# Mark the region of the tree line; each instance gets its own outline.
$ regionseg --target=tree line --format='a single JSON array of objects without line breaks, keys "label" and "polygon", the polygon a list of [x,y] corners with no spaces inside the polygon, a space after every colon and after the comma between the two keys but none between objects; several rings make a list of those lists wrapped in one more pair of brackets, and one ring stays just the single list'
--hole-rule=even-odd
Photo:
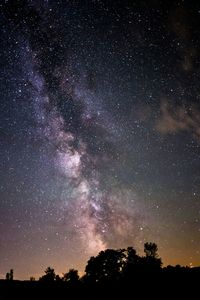
[{"label": "tree line", "polygon": [[[79,277],[78,270],[72,269],[65,273],[61,276],[57,274],[53,268],[49,267],[45,270],[45,274],[39,278],[39,281],[45,283],[60,282],[65,282],[72,286],[75,286],[83,284],[110,284],[118,282],[122,283],[131,281],[133,278],[142,276],[143,278],[147,278],[153,274],[173,274],[191,272],[191,268],[187,267],[182,267],[178,265],[174,267],[170,266],[162,268],[162,261],[158,254],[158,248],[156,243],[144,243],[144,251],[145,255],[143,256],[138,255],[136,251],[133,247],[128,247],[124,249],[107,249],[100,252],[97,256],[93,256],[89,259],[85,268],[85,274],[81,277]],[[13,268],[6,275],[6,280],[13,280]],[[193,268],[199,273],[200,273],[200,268]],[[31,277],[29,281],[35,281],[35,277]]]}]

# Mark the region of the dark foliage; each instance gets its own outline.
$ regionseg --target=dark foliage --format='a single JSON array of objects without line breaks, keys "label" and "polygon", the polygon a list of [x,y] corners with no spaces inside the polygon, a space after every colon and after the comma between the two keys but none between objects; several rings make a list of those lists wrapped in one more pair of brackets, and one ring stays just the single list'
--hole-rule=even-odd
[{"label": "dark foliage", "polygon": [[88,261],[85,270],[85,275],[79,279],[78,271],[72,268],[62,276],[56,275],[54,269],[49,267],[45,270],[45,274],[37,282],[33,276],[29,281],[19,281],[13,280],[13,268],[6,275],[6,280],[0,280],[1,299],[34,299],[54,299],[63,298],[63,294],[69,295],[71,299],[78,299],[87,297],[89,299],[102,299],[108,296],[107,291],[112,292],[111,299],[112,297],[124,299],[125,295],[130,295],[138,293],[141,295],[148,295],[153,294],[160,297],[163,291],[170,297],[174,294],[174,290],[178,291],[179,295],[183,292],[184,296],[189,292],[191,297],[191,285],[194,291],[198,284],[200,276],[200,267],[193,268],[177,266],[169,266],[162,268],[162,261],[158,254],[158,246],[154,243],[145,243],[144,248],[145,257],[137,254],[134,248],[130,247],[126,249],[109,249],[102,251],[95,257],[91,257]]},{"label": "dark foliage", "polygon": [[6,280],[13,280],[14,274],[13,269],[11,269],[10,272],[6,273]]},{"label": "dark foliage", "polygon": [[79,278],[78,271],[74,269],[71,269],[68,271],[69,272],[64,274],[62,279],[60,279],[74,286],[77,285],[78,285],[79,281]]}]

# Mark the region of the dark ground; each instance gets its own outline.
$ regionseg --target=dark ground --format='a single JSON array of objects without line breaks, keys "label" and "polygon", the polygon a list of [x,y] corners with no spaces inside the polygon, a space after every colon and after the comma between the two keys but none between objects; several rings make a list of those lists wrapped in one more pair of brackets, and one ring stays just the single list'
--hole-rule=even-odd
[{"label": "dark ground", "polygon": [[0,300],[21,299],[89,299],[144,299],[148,297],[150,299],[174,299],[176,296],[176,299],[198,299],[200,278],[198,273],[188,274],[180,274],[178,277],[173,274],[156,274],[151,273],[147,275],[149,276],[133,278],[128,282],[117,282],[104,285],[103,284],[99,285],[80,284],[79,286],[70,286],[63,282],[58,282],[46,283],[37,281],[33,282],[29,281],[20,281],[14,280],[12,281],[0,280]]}]

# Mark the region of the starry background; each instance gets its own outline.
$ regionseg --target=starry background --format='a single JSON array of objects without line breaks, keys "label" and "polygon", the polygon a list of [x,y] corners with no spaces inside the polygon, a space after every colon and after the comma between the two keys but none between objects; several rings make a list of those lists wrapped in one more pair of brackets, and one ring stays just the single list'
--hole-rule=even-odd
[{"label": "starry background", "polygon": [[200,74],[199,52],[200,48],[200,4],[196,1],[117,1],[36,1],[8,1],[1,1],[0,70],[0,231],[0,275],[2,279],[10,268],[14,268],[15,278],[24,279],[32,276],[39,277],[47,266],[53,266],[57,273],[66,272],[70,267],[78,268],[82,273],[88,258],[104,248],[134,246],[140,254],[145,241],[157,242],[164,264],[199,265],[200,261],[200,94],[199,86]]}]

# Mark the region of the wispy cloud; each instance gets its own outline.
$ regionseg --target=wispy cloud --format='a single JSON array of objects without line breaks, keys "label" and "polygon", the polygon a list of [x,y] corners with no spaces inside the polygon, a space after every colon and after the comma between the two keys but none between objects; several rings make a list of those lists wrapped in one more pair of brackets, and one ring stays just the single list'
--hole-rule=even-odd
[{"label": "wispy cloud", "polygon": [[156,130],[161,133],[163,134],[176,133],[183,131],[191,133],[200,143],[200,111],[199,107],[195,104],[191,104],[190,107],[185,107],[187,106],[182,105],[175,107],[168,101],[166,100],[162,100],[160,108],[160,118],[157,120],[156,125]]}]

